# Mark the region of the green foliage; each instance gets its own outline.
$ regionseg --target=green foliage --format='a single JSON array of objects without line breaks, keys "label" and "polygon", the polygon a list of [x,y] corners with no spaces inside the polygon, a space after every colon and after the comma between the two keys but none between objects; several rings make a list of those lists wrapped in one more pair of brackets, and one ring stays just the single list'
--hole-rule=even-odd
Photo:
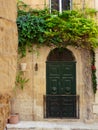
[{"label": "green foliage", "polygon": [[68,45],[69,45],[86,48],[87,49],[91,49],[89,50],[96,48],[98,45],[98,39],[97,41],[98,33],[98,26],[97,24],[91,16],[93,13],[93,15],[97,12],[93,10],[95,9],[86,9],[85,11],[77,10],[71,10],[65,11],[61,14],[58,14],[58,13],[55,15],[50,14],[48,10],[47,9],[43,10],[34,10],[30,8],[22,2],[21,4],[18,4],[18,15],[17,22],[19,38],[19,52],[21,52],[22,56],[25,56],[26,54],[26,48],[32,48],[33,44],[35,43],[38,45],[45,45],[52,46],[54,45],[58,47],[64,47]]},{"label": "green foliage", "polygon": [[20,49],[19,51],[23,52],[22,55],[25,56],[26,52],[25,54],[26,50],[26,47],[32,47],[32,43],[42,43],[44,42],[44,38],[43,38],[46,26],[45,28],[45,20],[43,18],[36,16],[31,16],[31,14],[26,14],[28,15],[20,16],[18,17],[17,21],[19,36],[19,49]]},{"label": "green foliage", "polygon": [[92,17],[93,16],[98,12],[98,11],[92,8],[92,9],[87,8],[85,9],[86,17],[87,15]]},{"label": "green foliage", "polygon": [[23,75],[23,72],[19,72],[16,77],[15,88],[15,89],[19,88],[19,89],[23,90],[26,84],[29,80],[30,79],[26,79]]},{"label": "green foliage", "polygon": [[[31,9],[28,5],[24,4],[21,0],[18,0],[18,15],[17,22],[19,38],[19,53],[20,51],[22,57],[26,55],[26,50],[32,50],[32,46],[35,44],[40,45],[54,46],[59,47],[65,47],[69,45],[85,48],[90,50],[94,50],[97,46],[98,48],[98,26],[94,18],[96,11],[95,9],[85,9],[84,11],[78,10],[69,10],[65,11],[61,14],[60,14],[56,11],[55,10],[55,15],[50,14],[48,9],[40,10],[35,10]],[[96,91],[96,78],[95,59],[94,54],[93,52],[92,71],[92,79],[94,94]],[[23,89],[26,82],[27,84],[28,80],[28,79],[23,78],[23,77],[20,73],[16,78],[16,84],[19,88]]]},{"label": "green foliage", "polygon": [[22,0],[17,0],[17,4],[18,16],[19,16],[27,14],[28,11],[29,13],[31,9],[29,5],[25,4]]},{"label": "green foliage", "polygon": [[92,67],[91,65],[92,73],[92,82],[93,88],[93,92],[96,93],[97,87],[97,82],[96,73],[95,60],[95,54],[93,50],[92,52]]}]

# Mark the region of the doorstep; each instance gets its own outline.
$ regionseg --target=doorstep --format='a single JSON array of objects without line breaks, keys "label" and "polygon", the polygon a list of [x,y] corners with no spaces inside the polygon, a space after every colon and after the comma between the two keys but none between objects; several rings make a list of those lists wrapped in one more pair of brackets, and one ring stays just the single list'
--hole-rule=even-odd
[{"label": "doorstep", "polygon": [[19,123],[15,124],[7,124],[7,130],[98,130],[98,123],[86,124],[82,122],[54,122],[40,121],[20,121]]}]

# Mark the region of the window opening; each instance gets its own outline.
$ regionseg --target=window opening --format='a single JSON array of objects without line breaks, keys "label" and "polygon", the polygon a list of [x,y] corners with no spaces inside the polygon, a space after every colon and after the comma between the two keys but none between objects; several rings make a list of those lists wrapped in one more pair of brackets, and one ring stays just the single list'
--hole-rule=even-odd
[{"label": "window opening", "polygon": [[72,9],[72,0],[50,0],[50,13],[53,13],[55,11],[59,11],[61,14],[63,10],[68,10]]}]

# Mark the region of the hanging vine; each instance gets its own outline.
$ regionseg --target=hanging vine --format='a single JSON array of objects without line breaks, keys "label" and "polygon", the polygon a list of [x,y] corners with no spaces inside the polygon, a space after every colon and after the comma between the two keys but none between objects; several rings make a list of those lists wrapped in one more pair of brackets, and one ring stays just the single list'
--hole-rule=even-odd
[{"label": "hanging vine", "polygon": [[92,12],[95,14],[94,9],[85,9],[84,11],[78,10],[69,10],[65,11],[61,14],[58,14],[58,13],[55,15],[50,14],[48,9],[40,10],[34,10],[23,4],[23,2],[19,3],[18,4],[18,15],[17,22],[19,38],[19,52],[21,52],[22,56],[25,56],[26,54],[26,48],[31,48],[34,43],[35,43],[38,45],[47,45],[49,46],[54,45],[58,47],[70,45],[75,46],[81,47],[89,49],[93,49],[97,47],[98,45],[98,38],[97,40],[98,34],[98,26],[96,22],[91,18]]},{"label": "hanging vine", "polygon": [[[77,10],[69,10],[62,12],[62,14],[57,13],[59,12],[55,12],[56,15],[51,15],[48,9],[40,10],[34,10],[22,2],[19,2],[18,5],[18,14],[17,21],[19,44],[19,53],[20,53],[22,57],[26,55],[26,49],[31,50],[33,45],[36,44],[39,46],[44,45],[48,46],[65,47],[69,45],[82,48],[86,48],[88,50],[94,50],[97,46],[98,48],[98,26],[96,22],[92,17],[93,16],[96,14],[96,11],[93,9]],[[96,77],[95,72],[96,74],[95,61],[95,57],[93,54],[92,71],[92,77],[94,92],[96,92]]]},{"label": "hanging vine", "polygon": [[95,54],[93,50],[92,53],[92,67],[91,65],[92,73],[92,79],[93,89],[94,93],[96,93],[97,87],[96,72],[95,61]]}]

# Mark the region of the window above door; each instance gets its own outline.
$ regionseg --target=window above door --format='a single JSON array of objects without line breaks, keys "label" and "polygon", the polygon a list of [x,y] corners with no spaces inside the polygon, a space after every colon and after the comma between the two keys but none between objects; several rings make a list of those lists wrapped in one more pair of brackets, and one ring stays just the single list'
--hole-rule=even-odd
[{"label": "window above door", "polygon": [[68,10],[72,9],[72,0],[49,0],[50,2],[50,11],[51,13],[55,11],[59,11],[61,13],[63,12],[61,11]]}]

